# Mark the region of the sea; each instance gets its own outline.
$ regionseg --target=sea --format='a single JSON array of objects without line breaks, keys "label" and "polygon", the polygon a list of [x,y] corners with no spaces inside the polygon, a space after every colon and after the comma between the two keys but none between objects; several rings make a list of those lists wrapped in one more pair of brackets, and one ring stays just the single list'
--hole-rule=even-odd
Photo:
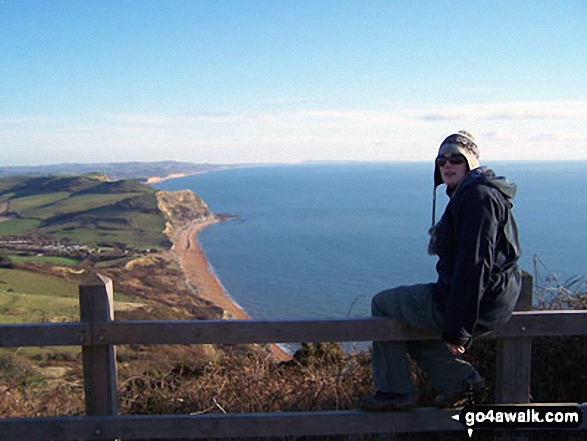
[{"label": "sea", "polygon": [[[427,254],[428,234],[432,219],[433,165],[429,163],[362,163],[330,162],[246,167],[178,178],[158,183],[155,188],[168,190],[191,189],[205,201],[213,212],[235,215],[233,220],[214,224],[202,230],[198,240],[207,257],[211,269],[219,279],[227,294],[254,319],[351,317],[369,315],[371,298],[379,291],[395,286],[435,281],[436,258]],[[519,229],[523,253],[520,263],[521,267],[538,278],[563,283],[587,276],[587,162],[496,162],[489,166],[499,175],[505,176],[518,187],[513,210]],[[440,218],[448,200],[441,185],[437,191],[438,202],[436,219]]]}]

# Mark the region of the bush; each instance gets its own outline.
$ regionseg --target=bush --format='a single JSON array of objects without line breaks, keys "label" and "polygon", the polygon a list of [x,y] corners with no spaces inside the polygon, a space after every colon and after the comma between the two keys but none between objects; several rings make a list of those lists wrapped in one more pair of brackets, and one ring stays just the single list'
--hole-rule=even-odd
[{"label": "bush", "polygon": [[13,264],[11,259],[7,256],[3,255],[0,254],[0,268],[13,268]]}]

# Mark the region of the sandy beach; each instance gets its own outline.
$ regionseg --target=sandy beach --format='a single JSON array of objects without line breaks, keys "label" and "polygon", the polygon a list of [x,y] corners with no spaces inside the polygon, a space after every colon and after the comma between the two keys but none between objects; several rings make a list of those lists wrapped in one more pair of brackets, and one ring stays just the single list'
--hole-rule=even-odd
[{"label": "sandy beach", "polygon": [[192,286],[196,287],[198,296],[213,303],[221,308],[225,311],[225,318],[241,319],[245,319],[249,318],[245,311],[232,301],[232,299],[226,294],[219,281],[210,270],[207,260],[197,241],[197,236],[200,230],[218,221],[213,220],[205,222],[195,222],[176,232],[173,242],[172,250],[177,257],[184,273],[189,282]]},{"label": "sandy beach", "polygon": [[177,174],[172,174],[165,176],[160,176],[150,177],[144,182],[147,184],[153,184],[162,182],[171,179],[183,177],[184,177],[188,175],[185,173],[175,173]]},{"label": "sandy beach", "polygon": [[[214,220],[205,222],[195,222],[183,228],[175,233],[173,240],[172,252],[176,255],[183,271],[189,283],[197,289],[197,295],[202,298],[211,302],[224,310],[224,318],[229,319],[246,319],[250,318],[243,309],[236,304],[226,293],[219,281],[211,271],[207,260],[197,241],[197,235],[204,228],[218,221]],[[277,345],[271,345],[271,351],[278,359],[283,360],[291,359],[291,355],[282,349]]]}]

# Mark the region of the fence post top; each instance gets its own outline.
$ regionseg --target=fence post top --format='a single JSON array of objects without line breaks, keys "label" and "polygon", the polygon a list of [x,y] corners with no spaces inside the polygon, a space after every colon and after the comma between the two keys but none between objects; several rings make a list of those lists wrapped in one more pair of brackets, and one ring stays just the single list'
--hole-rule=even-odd
[{"label": "fence post top", "polygon": [[81,286],[91,286],[102,285],[107,286],[112,285],[112,280],[105,276],[98,273],[88,272],[79,284]]}]

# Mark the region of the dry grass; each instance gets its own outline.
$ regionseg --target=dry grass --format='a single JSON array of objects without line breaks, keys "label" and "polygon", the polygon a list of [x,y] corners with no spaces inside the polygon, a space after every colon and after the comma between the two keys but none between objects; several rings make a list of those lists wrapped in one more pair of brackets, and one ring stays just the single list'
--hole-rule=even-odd
[{"label": "dry grass", "polygon": [[[350,355],[334,344],[304,345],[291,362],[279,363],[259,346],[122,346],[117,348],[119,412],[123,414],[180,414],[331,410],[353,408],[356,398],[372,392],[371,357],[369,351]],[[0,417],[33,416],[84,415],[83,389],[80,353],[46,348],[34,354],[21,349],[4,350],[0,354]],[[587,400],[587,339],[583,337],[537,338],[533,344],[532,397],[534,402],[583,402]],[[147,301],[158,300],[144,310],[121,312],[117,319],[160,318],[213,318],[219,313],[212,306],[201,302],[180,285],[169,291],[170,279],[181,280],[179,270],[167,263],[146,268],[136,267],[131,278],[126,270],[110,269],[108,275],[116,280],[121,291]],[[495,380],[495,341],[478,340],[467,357],[487,379],[488,387],[479,402],[491,403]],[[554,295],[542,295],[539,307],[543,309],[587,309],[587,293],[563,287]],[[448,434],[390,437],[341,437],[337,439],[378,439],[437,440],[464,439],[459,432],[458,437]],[[414,367],[413,376],[421,403],[429,401],[435,393],[422,373]]]},{"label": "dry grass", "polygon": [[370,359],[367,353],[356,355],[344,354],[338,345],[317,345],[305,346],[292,361],[277,363],[262,351],[251,350],[244,353],[227,349],[219,360],[196,366],[177,364],[171,372],[156,378],[145,376],[131,378],[122,385],[121,396],[123,413],[181,413],[185,414],[204,413],[228,413],[347,409],[352,407],[357,396],[370,392]]},{"label": "dry grass", "polygon": [[[567,337],[549,337],[534,340],[532,351],[532,396],[534,402],[587,402],[587,336],[569,336]],[[540,285],[535,288],[539,300],[538,308],[548,310],[572,309],[577,310],[587,310],[587,293],[584,289],[586,284],[585,278],[574,277],[561,284],[555,277],[549,285]]]},{"label": "dry grass", "polygon": [[38,417],[60,415],[79,415],[84,411],[83,386],[81,379],[81,363],[78,356],[65,353],[39,353],[35,357],[39,365],[32,365],[26,356],[12,350],[4,351],[0,359],[0,417]]},{"label": "dry grass", "polygon": [[[171,359],[162,360],[157,366],[150,362],[155,360],[153,353],[144,352],[144,357],[139,357],[129,362],[131,351],[124,355],[125,361],[119,363],[119,413],[124,414],[183,414],[334,410],[352,408],[357,397],[371,392],[372,384],[370,353],[345,354],[337,344],[306,345],[292,361],[278,363],[261,348],[250,346],[216,348],[207,361],[187,363]],[[62,378],[50,382],[36,371],[21,371],[16,358],[10,363],[3,359],[0,368],[6,375],[0,382],[0,416],[43,416],[84,414],[83,403],[83,390],[78,370],[81,363],[75,356],[61,360],[46,355],[39,363],[44,366],[68,365],[70,372]],[[533,368],[532,383],[536,401],[585,401],[585,378],[575,375],[586,364],[584,359],[575,366],[560,363],[560,352],[569,351],[568,347],[554,350],[552,345],[539,344],[533,356],[542,363],[540,368]],[[479,342],[469,356],[489,381],[489,387],[483,402],[491,402],[490,390],[494,387],[492,341]],[[361,440],[386,439],[445,441],[464,438],[459,434],[404,435],[400,437],[303,437],[295,439],[338,439]],[[425,400],[434,394],[424,377],[414,370],[414,378],[418,385],[420,398]],[[559,399],[541,400],[545,396]],[[566,359],[577,360],[567,354]],[[184,347],[186,351],[194,348]]]}]

